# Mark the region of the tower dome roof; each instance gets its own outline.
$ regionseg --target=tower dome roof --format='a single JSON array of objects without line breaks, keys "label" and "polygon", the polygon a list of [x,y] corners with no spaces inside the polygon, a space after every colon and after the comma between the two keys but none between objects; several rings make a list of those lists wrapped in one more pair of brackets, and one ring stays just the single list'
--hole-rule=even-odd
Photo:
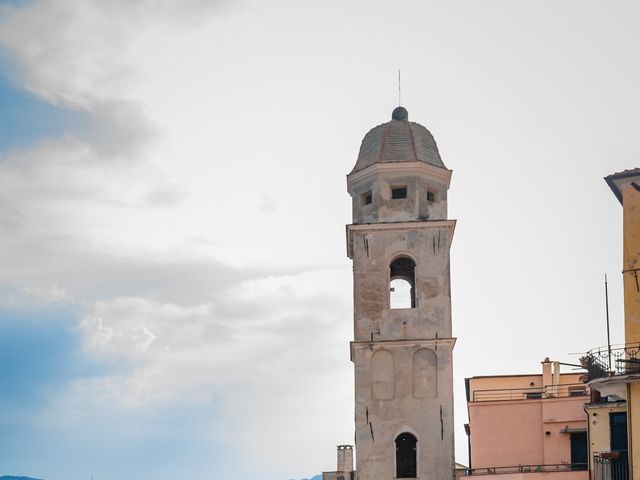
[{"label": "tower dome roof", "polygon": [[376,163],[410,162],[421,161],[442,168],[446,168],[440,156],[435,140],[430,132],[423,126],[417,123],[408,121],[408,111],[403,107],[398,107],[393,111],[391,121],[377,126],[372,129],[365,135],[360,148],[357,161],[351,173],[354,173]]}]

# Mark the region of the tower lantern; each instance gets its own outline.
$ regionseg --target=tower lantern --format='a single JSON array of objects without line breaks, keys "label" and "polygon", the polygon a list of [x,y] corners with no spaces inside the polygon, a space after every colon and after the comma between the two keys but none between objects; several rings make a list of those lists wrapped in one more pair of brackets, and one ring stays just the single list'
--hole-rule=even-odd
[{"label": "tower lantern", "polygon": [[412,478],[443,480],[453,479],[454,464],[452,370],[452,351],[455,341],[451,332],[449,252],[456,221],[447,219],[447,193],[452,172],[445,167],[433,136],[425,127],[409,121],[407,109],[399,107],[393,111],[391,120],[370,130],[363,139],[356,164],[347,177],[349,193],[353,201],[353,223],[347,226],[347,254],[353,261],[354,289],[354,340],[351,344],[351,356],[355,369],[356,469],[358,480],[387,480],[393,478]]}]

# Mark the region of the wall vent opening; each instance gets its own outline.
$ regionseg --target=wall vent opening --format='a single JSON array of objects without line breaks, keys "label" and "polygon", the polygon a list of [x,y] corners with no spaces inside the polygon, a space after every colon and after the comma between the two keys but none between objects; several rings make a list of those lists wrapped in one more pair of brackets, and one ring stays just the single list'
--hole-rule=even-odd
[{"label": "wall vent opening", "polygon": [[392,199],[402,199],[407,198],[407,188],[408,187],[405,186],[401,187],[393,187],[392,190]]}]

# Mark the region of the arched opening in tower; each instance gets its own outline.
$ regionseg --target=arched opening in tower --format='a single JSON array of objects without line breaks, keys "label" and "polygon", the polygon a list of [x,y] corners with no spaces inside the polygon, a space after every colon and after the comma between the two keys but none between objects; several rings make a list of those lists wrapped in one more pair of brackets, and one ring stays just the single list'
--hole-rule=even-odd
[{"label": "arched opening in tower", "polygon": [[389,292],[390,290],[389,304],[391,309],[415,308],[415,262],[411,259],[407,257],[398,257],[390,265],[390,279]]},{"label": "arched opening in tower", "polygon": [[395,440],[396,456],[396,478],[417,478],[417,440],[415,436],[407,432],[399,434]]}]

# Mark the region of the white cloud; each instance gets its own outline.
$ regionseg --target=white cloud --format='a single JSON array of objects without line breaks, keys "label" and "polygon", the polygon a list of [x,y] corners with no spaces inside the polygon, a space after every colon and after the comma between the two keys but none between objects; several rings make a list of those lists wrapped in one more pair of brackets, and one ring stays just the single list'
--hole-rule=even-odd
[{"label": "white cloud", "polygon": [[[272,356],[280,366],[277,371],[285,375],[283,368],[291,368],[291,374],[298,373],[299,363],[294,359],[299,354],[301,363],[312,357],[316,358],[326,341],[329,345],[340,337],[335,328],[344,333],[345,327],[339,327],[348,305],[340,303],[339,284],[332,281],[335,272],[331,270],[305,274],[240,281],[225,288],[207,302],[178,305],[164,300],[139,297],[120,297],[96,302],[94,310],[80,322],[88,351],[98,355],[113,355],[136,359],[148,368],[171,365],[177,376],[160,375],[154,388],[158,392],[166,391],[178,392],[171,383],[192,385],[219,385],[251,383],[258,378],[264,378],[260,373],[263,369],[270,377],[277,376],[272,364],[261,362],[261,358]],[[205,376],[196,372],[200,369],[207,371]],[[313,291],[320,285],[324,286],[321,291]],[[194,364],[202,364],[194,372]]]},{"label": "white cloud", "polygon": [[[544,354],[582,350],[595,334],[601,284],[582,280],[618,269],[617,252],[610,254],[619,210],[600,178],[623,159],[637,158],[632,113],[638,76],[631,58],[634,42],[608,35],[590,36],[594,26],[614,25],[633,39],[638,30],[631,16],[607,5],[600,13],[577,22],[570,8],[553,17],[542,49],[538,23],[550,21],[543,8],[512,11],[506,26],[490,7],[462,17],[443,3],[411,16],[389,4],[367,8],[372,18],[362,23],[362,5],[255,2],[236,19],[236,2],[137,0],[40,0],[0,9],[0,47],[13,64],[12,81],[47,102],[83,112],[88,122],[64,136],[0,156],[0,290],[39,301],[79,304],[86,313],[79,325],[87,355],[114,361],[121,368],[107,375],[78,379],[56,400],[95,416],[108,404],[149,411],[164,403],[185,407],[217,400],[226,421],[211,436],[229,438],[250,456],[289,472],[281,477],[314,473],[334,465],[333,444],[352,441],[351,368],[346,340],[351,337],[350,273],[344,250],[344,224],[349,222],[349,200],[343,183],[366,129],[387,119],[395,100],[395,70],[399,62],[412,68],[405,77],[411,117],[433,129],[448,166],[456,170],[449,198],[452,216],[460,218],[453,249],[454,330],[461,335],[456,352],[456,376],[530,370]],[[542,325],[509,365],[500,361],[505,348],[486,348],[494,342],[506,345],[526,325]],[[405,48],[401,53],[381,32],[402,23]],[[624,72],[619,88],[608,89],[610,72]],[[521,43],[505,42],[517,24]],[[585,132],[592,132],[596,111],[599,134],[584,141]],[[584,68],[566,70],[568,57]],[[464,436],[458,436],[459,453],[465,456]],[[458,424],[464,417],[464,401],[458,404]],[[593,50],[615,53],[593,57]]]},{"label": "white cloud", "polygon": [[[209,403],[214,395],[225,412],[225,426],[233,426],[233,436],[226,431],[211,431],[212,437],[224,437],[244,448],[252,460],[288,474],[308,471],[311,450],[323,449],[332,458],[335,425],[326,420],[350,395],[346,341],[348,334],[348,289],[342,269],[320,269],[307,264],[320,263],[315,256],[298,256],[298,246],[287,246],[279,235],[269,239],[259,232],[263,219],[253,211],[277,214],[282,198],[262,185],[264,178],[247,179],[241,193],[251,203],[228,201],[238,195],[238,185],[226,180],[234,162],[195,140],[188,130],[176,129],[175,113],[162,110],[165,93],[169,106],[182,94],[184,105],[195,104],[207,91],[173,92],[178,64],[166,78],[149,75],[162,55],[156,55],[167,35],[184,44],[215,13],[227,10],[223,2],[104,2],[74,0],[66,3],[39,1],[17,9],[3,7],[0,44],[16,65],[13,81],[49,103],[85,112],[88,124],[61,137],[0,156],[0,262],[0,289],[20,292],[39,301],[77,304],[89,312],[78,323],[87,355],[124,365],[118,372],[75,380],[66,392],[59,392],[58,403],[81,406],[83,412],[98,412],[107,405],[148,409]],[[281,448],[305,421],[307,440],[285,450]],[[188,118],[198,136],[210,113],[198,110],[200,119]],[[265,231],[274,236],[289,214],[285,212]],[[224,263],[214,259],[226,254],[222,244],[236,251]],[[227,141],[221,131],[215,141]],[[176,62],[175,51],[166,56]]]},{"label": "white cloud", "polygon": [[225,5],[224,1],[188,0],[177,3],[168,1],[147,0],[134,2],[120,1],[102,2],[98,0],[68,0],[63,3],[47,0],[28,3],[19,7],[3,6],[0,27],[0,45],[9,51],[18,68],[16,80],[28,90],[54,104],[92,111],[94,106],[132,98],[131,91],[140,79],[136,63],[136,43],[152,29],[174,25],[182,28],[196,24]]},{"label": "white cloud", "polygon": [[57,284],[53,284],[43,288],[25,286],[22,291],[28,296],[34,297],[35,299],[49,303],[74,303],[73,297],[63,288]]},{"label": "white cloud", "polygon": [[[214,301],[197,305],[183,306],[145,298],[119,298],[98,302],[93,311],[80,323],[90,355],[129,359],[133,367],[128,374],[76,382],[69,401],[76,402],[82,397],[106,399],[134,407],[144,405],[148,408],[169,403],[188,405],[194,402],[209,403],[212,395],[221,396],[226,428],[232,427],[233,434],[225,431],[211,432],[214,436],[223,435],[237,447],[250,454],[254,462],[282,472],[303,472],[317,461],[317,451],[332,451],[333,438],[348,425],[339,413],[350,398],[350,369],[348,365],[348,350],[344,340],[348,333],[348,305],[342,301],[340,292],[344,286],[334,281],[334,270],[281,277],[271,277],[241,282],[220,293]],[[289,443],[293,437],[304,438],[303,442]]]}]

